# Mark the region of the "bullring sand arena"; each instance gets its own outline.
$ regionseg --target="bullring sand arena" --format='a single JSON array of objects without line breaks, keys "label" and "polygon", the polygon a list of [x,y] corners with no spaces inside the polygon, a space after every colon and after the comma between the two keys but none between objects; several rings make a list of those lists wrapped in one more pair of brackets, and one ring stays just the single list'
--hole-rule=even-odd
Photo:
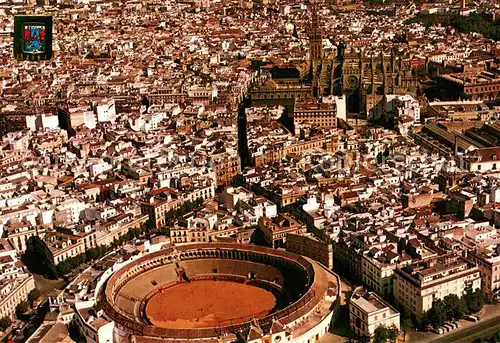
[{"label": "bullring sand arena", "polygon": [[[110,276],[101,295],[102,308],[115,323],[116,334],[123,338],[132,335],[137,343],[154,342],[177,342],[183,339],[188,339],[193,342],[201,342],[207,339],[241,335],[256,327],[260,335],[267,335],[272,328],[274,336],[292,327],[302,338],[309,330],[313,336],[327,333],[336,306],[340,283],[335,275],[310,259],[283,251],[250,245],[222,243],[209,243],[178,246],[150,253],[135,260],[118,270]],[[317,329],[314,325],[321,325],[321,330]]]},{"label": "bullring sand arena", "polygon": [[222,322],[233,321],[240,321],[245,318],[249,319],[253,317],[264,317],[272,311],[276,304],[276,297],[270,292],[257,286],[226,281],[203,280],[179,284],[157,293],[149,300],[146,309],[146,314],[151,323],[159,327],[175,327],[179,328],[186,327],[196,328],[217,326]]}]

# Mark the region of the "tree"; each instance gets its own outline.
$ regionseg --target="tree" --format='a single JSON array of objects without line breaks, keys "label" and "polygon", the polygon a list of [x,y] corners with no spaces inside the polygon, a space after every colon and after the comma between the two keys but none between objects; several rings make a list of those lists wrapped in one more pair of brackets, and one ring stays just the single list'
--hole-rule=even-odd
[{"label": "tree", "polygon": [[50,250],[45,243],[37,236],[33,236],[28,239],[26,251],[22,257],[22,261],[32,273],[41,274],[48,278],[54,279],[57,275],[53,256]]},{"label": "tree", "polygon": [[89,249],[85,252],[87,260],[91,260],[95,259],[98,255],[98,251],[95,249]]},{"label": "tree", "polygon": [[484,305],[486,299],[485,294],[481,291],[480,290],[472,291],[472,289],[468,289],[465,295],[464,294],[464,298],[468,311],[471,313],[476,313],[480,311]]},{"label": "tree", "polygon": [[259,71],[261,67],[261,65],[266,64],[261,60],[251,60],[251,65],[250,67],[252,70]]},{"label": "tree", "polygon": [[367,128],[363,133],[362,135],[364,139],[365,138],[368,139],[372,137],[372,133],[370,129]]},{"label": "tree", "polygon": [[28,301],[24,301],[20,303],[16,306],[15,313],[16,311],[16,316],[19,320],[22,317],[29,307],[29,305]]},{"label": "tree", "polygon": [[69,325],[68,326],[68,331],[71,339],[75,342],[86,342],[85,336],[83,336],[80,330],[79,326],[75,321],[71,321]]},{"label": "tree", "polygon": [[245,180],[242,174],[236,174],[232,179],[232,185],[236,187],[241,186],[245,186]]},{"label": "tree", "polygon": [[411,319],[407,318],[401,322],[401,329],[403,333],[404,337],[404,341],[406,340],[406,336],[410,331],[412,326],[412,322]]},{"label": "tree", "polygon": [[500,342],[500,332],[497,332],[488,340],[493,343],[494,342]]},{"label": "tree", "polygon": [[99,258],[105,256],[111,248],[110,246],[101,245],[96,248],[98,252],[98,256]]},{"label": "tree", "polygon": [[36,288],[34,288],[28,295],[28,300],[32,303],[38,299],[41,295],[40,291]]},{"label": "tree", "polygon": [[467,306],[465,302],[465,299],[461,298],[454,294],[450,294],[443,299],[443,302],[445,309],[447,317],[451,319],[458,319],[462,317],[467,311]]},{"label": "tree", "polygon": [[376,343],[381,343],[386,342],[386,341],[388,338],[388,329],[384,326],[380,325],[382,326],[379,326],[375,329],[373,337],[373,342]]},{"label": "tree", "polygon": [[396,341],[399,334],[399,330],[394,326],[393,326],[387,329],[387,340],[388,338],[391,342],[395,342]]},{"label": "tree", "polygon": [[419,329],[423,327],[424,326],[423,323],[422,319],[420,317],[413,313],[410,314],[410,319],[412,322],[414,327],[418,328]]},{"label": "tree", "polygon": [[135,229],[130,229],[128,233],[129,235],[129,240],[135,239],[140,237],[141,231],[138,229],[137,229],[133,228]]},{"label": "tree", "polygon": [[153,229],[154,227],[154,221],[153,221],[150,219],[148,219],[145,224],[145,229],[146,231],[150,229]]},{"label": "tree", "polygon": [[84,264],[105,254],[105,248],[98,247],[100,248],[93,248],[89,249],[84,253],[79,254],[73,257],[67,258],[66,260],[62,261],[58,264],[56,268],[58,275],[63,276],[67,275],[69,273],[83,264]]},{"label": "tree", "polygon": [[4,317],[0,319],[0,328],[3,332],[4,331],[10,326],[12,322],[10,318],[8,317]]},{"label": "tree", "polygon": [[431,308],[426,313],[426,317],[429,321],[431,325],[435,328],[441,327],[444,323],[446,314],[446,310],[441,300],[439,300],[434,302]]},{"label": "tree", "polygon": [[68,258],[67,260],[61,261],[57,266],[57,272],[59,276],[64,276],[66,275],[73,269],[71,261],[70,262]]}]

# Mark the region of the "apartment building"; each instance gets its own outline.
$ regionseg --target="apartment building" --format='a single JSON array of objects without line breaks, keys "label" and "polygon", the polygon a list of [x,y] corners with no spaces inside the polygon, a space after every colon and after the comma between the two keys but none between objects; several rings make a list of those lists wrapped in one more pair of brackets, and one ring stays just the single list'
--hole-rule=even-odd
[{"label": "apartment building", "polygon": [[16,306],[20,303],[26,300],[29,293],[35,288],[35,284],[33,276],[26,273],[21,275],[14,279],[4,279],[0,281],[0,318],[6,317],[14,317]]},{"label": "apartment building", "polygon": [[110,219],[98,227],[96,231],[96,238],[97,246],[104,245],[106,246],[111,244],[121,236],[125,234],[132,229],[140,229],[149,219],[149,215],[141,215],[133,216],[129,214],[124,215],[119,215]]},{"label": "apartment building", "polygon": [[450,294],[454,294],[460,297],[470,288],[474,291],[481,288],[481,277],[479,268],[461,256],[447,254],[423,261],[419,261],[403,268],[396,269],[394,275],[394,296],[396,301],[410,311],[419,316],[421,316],[432,307],[433,302],[443,298]]},{"label": "apartment building", "polygon": [[309,124],[314,127],[319,128],[335,128],[337,125],[337,112],[334,104],[329,103],[313,102],[309,100],[301,99],[296,99],[293,115],[294,125],[305,124]]},{"label": "apartment building", "polygon": [[296,220],[289,216],[284,214],[280,214],[273,218],[269,218],[265,216],[260,218],[258,226],[262,233],[264,238],[269,245],[275,248],[284,247],[286,242],[287,234],[292,233],[299,234],[303,234],[307,232],[307,228]]},{"label": "apartment building", "polygon": [[216,182],[217,186],[221,186],[230,183],[233,177],[237,175],[240,171],[240,157],[236,154],[222,153],[211,157],[215,165]]},{"label": "apartment building", "polygon": [[18,260],[15,248],[5,239],[0,239],[0,318],[6,317],[13,317],[15,313],[15,309],[18,304],[27,299],[27,296],[35,287],[34,279],[32,275],[27,272],[27,270],[22,263]]},{"label": "apartment building", "polygon": [[400,314],[390,305],[374,292],[369,292],[361,287],[357,287],[354,291],[349,301],[349,320],[351,329],[359,336],[371,337],[379,326],[390,328],[393,327],[400,329]]},{"label": "apartment building", "polygon": [[100,316],[92,311],[90,311],[93,303],[89,301],[83,301],[75,303],[75,321],[80,331],[85,337],[87,342],[96,343],[113,342],[113,330],[115,326],[115,322],[106,320],[103,316]]},{"label": "apartment building", "polygon": [[375,245],[364,251],[361,260],[361,272],[363,284],[367,286],[381,295],[390,297],[393,293],[393,275],[396,268],[401,268],[411,264],[415,258],[418,260],[426,260],[437,256],[438,254],[417,239],[410,239],[407,243],[403,251],[399,251],[394,244],[389,244],[383,247]]},{"label": "apartment building", "polygon": [[270,218],[277,216],[277,205],[265,198],[266,197],[256,196],[250,191],[242,187],[233,188],[228,186],[220,196],[220,201],[222,202],[226,209],[231,210],[237,208],[238,212],[243,215],[243,219],[246,225],[251,226],[257,225],[259,219],[263,216]]},{"label": "apartment building", "polygon": [[388,251],[376,257],[368,252],[361,257],[362,277],[363,284],[365,284],[376,292],[381,295],[391,295],[393,291],[393,278],[394,270],[399,266],[403,266],[412,263],[412,258],[406,254],[400,255],[392,251]]},{"label": "apartment building", "polygon": [[357,241],[351,237],[342,238],[343,237],[334,242],[333,247],[333,253],[335,257],[334,264],[336,268],[351,276],[352,280],[361,281],[362,279],[362,262],[361,258],[362,254],[362,250]]},{"label": "apartment building", "polygon": [[55,265],[69,258],[84,253],[86,250],[97,247],[96,232],[94,231],[90,232],[72,232],[74,233],[52,232],[46,234],[46,242],[53,255]]},{"label": "apartment building", "polygon": [[457,100],[458,94],[464,93],[468,95],[471,100],[487,100],[497,98],[500,94],[500,79],[497,74],[485,71],[468,73],[467,72],[461,73],[457,73],[440,75],[440,82],[443,88],[447,87],[450,91],[450,94],[454,95],[454,100]]},{"label": "apartment building", "polygon": [[170,228],[170,234],[171,242],[178,244],[200,242],[213,242],[226,239],[229,237],[236,237],[237,235],[247,231],[245,228],[233,225],[233,216],[219,216],[215,213],[211,213],[209,211],[205,213],[198,212],[198,217],[189,216],[189,217],[180,219],[177,224]]},{"label": "apartment building", "polygon": [[175,209],[180,206],[181,202],[179,199],[173,199],[169,197],[167,199],[151,197],[149,202],[145,202],[141,203],[141,210],[143,214],[149,215],[149,220],[153,223],[155,228],[160,228],[166,225],[166,214],[170,211]]},{"label": "apartment building", "polygon": [[26,250],[27,246],[27,242],[30,237],[43,235],[44,229],[40,229],[31,225],[30,223],[16,222],[18,223],[13,223],[5,227],[4,230],[7,236],[9,241],[16,250],[18,252],[22,253]]},{"label": "apartment building", "polygon": [[496,256],[492,254],[487,254],[475,251],[468,252],[469,259],[476,263],[481,273],[481,285],[482,291],[493,297],[497,297],[500,291],[500,256]]},{"label": "apartment building", "polygon": [[323,264],[329,269],[333,268],[333,247],[331,241],[322,241],[312,234],[308,233],[300,235],[301,234],[288,233],[286,237],[286,250],[298,254],[309,257]]}]

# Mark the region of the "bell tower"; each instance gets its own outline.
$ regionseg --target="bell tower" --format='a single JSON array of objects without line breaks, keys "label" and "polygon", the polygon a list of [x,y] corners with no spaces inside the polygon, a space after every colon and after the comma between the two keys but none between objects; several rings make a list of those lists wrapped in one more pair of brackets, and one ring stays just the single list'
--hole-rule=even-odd
[{"label": "bell tower", "polygon": [[309,49],[310,59],[313,61],[320,61],[323,57],[322,36],[321,29],[319,21],[315,4],[313,3],[311,6],[311,10],[312,14],[308,32],[309,40]]}]

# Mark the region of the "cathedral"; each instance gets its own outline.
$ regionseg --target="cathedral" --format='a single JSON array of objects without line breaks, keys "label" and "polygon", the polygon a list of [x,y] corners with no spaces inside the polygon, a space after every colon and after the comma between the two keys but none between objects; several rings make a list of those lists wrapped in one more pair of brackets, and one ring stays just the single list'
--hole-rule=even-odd
[{"label": "cathedral", "polygon": [[382,52],[375,55],[369,55],[348,49],[347,45],[342,41],[337,44],[337,54],[324,54],[323,49],[321,28],[315,5],[312,5],[311,21],[308,27],[309,53],[312,81],[313,96],[332,95],[346,95],[348,112],[353,113],[366,113],[386,94],[416,94],[418,86],[418,81],[412,70],[410,57],[400,56],[393,50],[389,53]]}]

